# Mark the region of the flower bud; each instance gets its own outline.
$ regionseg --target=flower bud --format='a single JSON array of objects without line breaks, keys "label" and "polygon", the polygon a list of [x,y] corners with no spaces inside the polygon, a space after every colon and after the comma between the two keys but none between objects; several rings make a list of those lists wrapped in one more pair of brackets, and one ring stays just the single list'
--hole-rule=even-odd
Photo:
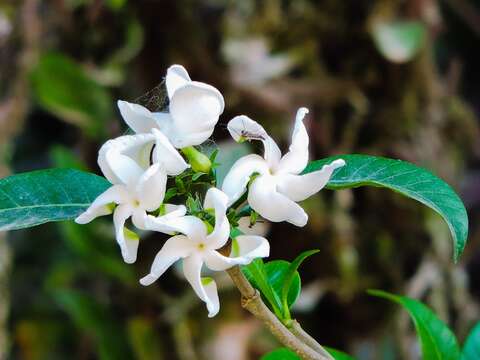
[{"label": "flower bud", "polygon": [[182,153],[186,156],[193,170],[197,172],[209,173],[212,165],[210,160],[207,156],[196,149],[192,146],[181,149]]}]

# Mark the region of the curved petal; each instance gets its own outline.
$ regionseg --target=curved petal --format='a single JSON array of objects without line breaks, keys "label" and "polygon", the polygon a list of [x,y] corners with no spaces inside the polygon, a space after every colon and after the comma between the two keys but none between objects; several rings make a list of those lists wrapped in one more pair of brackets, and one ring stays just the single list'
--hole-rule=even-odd
[{"label": "curved petal", "polygon": [[181,205],[165,204],[166,215],[155,217],[151,215],[147,215],[144,222],[146,230],[158,231],[163,233],[173,235],[177,230],[169,225],[172,220],[176,218],[185,216],[187,210],[185,206]]},{"label": "curved petal", "polygon": [[[224,102],[223,97],[218,90],[211,86],[206,84],[195,82],[190,83],[176,90],[170,102],[170,113],[173,119],[175,130],[178,134],[187,135],[201,133],[210,134],[218,121],[219,115],[223,112],[224,106]],[[184,146],[199,145],[209,137],[206,137],[200,142],[188,144],[183,144]]]},{"label": "curved petal", "polygon": [[223,255],[216,251],[209,251],[204,257],[205,264],[210,269],[216,271],[222,271],[236,265],[247,265],[256,258],[263,258],[269,256],[270,248],[268,241],[264,238],[259,236],[244,235],[240,235],[233,240],[232,245],[232,249],[230,257],[223,256]]},{"label": "curved petal", "polygon": [[155,137],[155,147],[152,159],[154,163],[158,163],[165,170],[166,174],[174,176],[181,174],[181,173],[191,166],[185,160],[181,155],[174,147],[169,140],[163,133],[156,129],[153,129],[152,132]]},{"label": "curved petal", "polygon": [[252,208],[265,218],[273,222],[277,222],[286,221],[301,227],[305,226],[308,220],[308,216],[302,208],[296,203],[277,191],[276,186],[276,181],[275,177],[268,175],[263,175],[256,178],[253,182],[250,187],[248,198],[248,202]]},{"label": "curved petal", "polygon": [[209,303],[207,303],[207,308],[209,312],[208,316],[209,318],[213,317],[218,313],[220,309],[220,305],[217,287],[216,282],[212,278],[204,277],[201,279],[207,298],[209,299]]},{"label": "curved petal", "polygon": [[145,170],[150,166],[150,155],[155,137],[151,134],[139,134],[135,135],[126,135],[108,141],[99,149],[98,163],[106,178],[113,184],[131,184],[137,181]]},{"label": "curved petal", "polygon": [[136,261],[139,239],[137,235],[129,230],[125,228],[125,221],[132,215],[133,211],[132,207],[126,204],[122,204],[117,207],[114,212],[113,218],[116,236],[116,239],[120,247],[123,258],[126,263],[133,263]]},{"label": "curved petal", "polygon": [[267,136],[267,137],[263,142],[265,150],[264,155],[264,157],[270,168],[274,170],[277,168],[281,159],[281,152],[278,146],[274,140],[269,136]]},{"label": "curved petal", "polygon": [[278,185],[277,187],[278,191],[286,196],[290,199],[297,202],[302,201],[313,195],[322,189],[327,184],[335,169],[339,168],[345,165],[345,161],[341,159],[337,159],[331,163],[323,166],[322,169],[307,174],[301,175],[284,174],[278,176]]},{"label": "curved petal", "polygon": [[169,234],[177,232],[184,234],[193,242],[205,242],[207,231],[206,225],[198,218],[194,216],[189,216],[173,217],[168,215],[163,217],[159,217],[147,216],[146,225],[149,230],[159,231],[160,232]]},{"label": "curved petal", "polygon": [[153,114],[147,109],[141,105],[130,103],[125,101],[119,100],[117,103],[118,107],[123,118],[129,127],[137,133],[149,133],[152,128],[156,128],[158,126]]},{"label": "curved petal", "polygon": [[166,80],[165,78],[167,91],[168,93],[169,99],[171,99],[176,90],[190,82],[191,80],[187,71],[183,66],[175,64],[169,67],[167,71]]},{"label": "curved petal", "polygon": [[230,230],[230,226],[226,215],[228,200],[228,196],[220,190],[216,188],[210,188],[206,194],[204,202],[204,209],[214,209],[215,213],[215,226],[212,232],[206,237],[209,248],[216,249],[221,247],[228,241]]},{"label": "curved petal", "polygon": [[88,223],[97,217],[112,214],[113,209],[107,205],[114,203],[118,204],[123,203],[130,201],[130,196],[127,190],[124,186],[120,185],[114,185],[98,196],[89,207],[86,211],[79,215],[74,221],[79,224],[84,224]]},{"label": "curved petal", "polygon": [[167,176],[159,164],[154,164],[145,171],[140,178],[137,185],[136,190],[138,196],[139,206],[146,211],[153,211],[159,208],[163,201],[165,195],[167,179]]},{"label": "curved petal", "polygon": [[270,167],[275,168],[278,164],[281,158],[281,152],[278,146],[272,138],[267,133],[263,127],[255,121],[244,115],[234,117],[228,124],[227,128],[230,134],[235,141],[240,142],[247,140],[257,140],[262,141],[265,150],[264,157]]},{"label": "curved petal", "polygon": [[229,198],[228,206],[230,205],[240,198],[245,191],[250,178],[253,173],[266,174],[269,170],[266,161],[260,155],[252,154],[243,157],[236,161],[224,179],[222,186],[222,190]]},{"label": "curved petal", "polygon": [[192,251],[192,244],[183,234],[169,238],[165,243],[162,248],[157,254],[154,260],[149,274],[140,279],[140,283],[146,287],[156,281],[171,265],[180,259],[190,255]]},{"label": "curved petal", "polygon": [[132,213],[131,217],[133,225],[137,228],[143,230],[148,230],[147,226],[146,225],[147,217],[148,215],[145,210],[139,207],[135,207],[132,209]]},{"label": "curved petal", "polygon": [[306,115],[309,112],[307,108],[302,107],[297,112],[292,138],[291,144],[289,148],[289,152],[283,156],[277,169],[277,173],[285,173],[298,174],[304,170],[308,163],[309,152],[308,148],[309,144],[309,137],[304,124],[303,125],[303,120]]},{"label": "curved petal", "polygon": [[[212,317],[216,315],[219,309],[218,300],[218,295],[212,297],[212,287],[208,293],[202,282],[201,273],[203,262],[201,256],[197,255],[193,255],[188,257],[183,260],[183,268],[184,274],[187,280],[191,285],[197,295],[201,300],[205,302],[209,313],[208,316]],[[208,279],[207,286],[212,280],[213,279]],[[216,291],[216,285],[215,288]]]},{"label": "curved petal", "polygon": [[268,135],[263,127],[255,121],[245,115],[236,116],[229,121],[227,128],[229,132],[233,139],[237,142],[242,142],[246,140],[258,140],[262,141],[266,139]]}]

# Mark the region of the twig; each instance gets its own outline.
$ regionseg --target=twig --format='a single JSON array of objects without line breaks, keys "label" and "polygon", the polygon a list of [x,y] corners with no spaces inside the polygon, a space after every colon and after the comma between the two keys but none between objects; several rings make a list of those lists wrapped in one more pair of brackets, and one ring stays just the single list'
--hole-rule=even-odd
[{"label": "twig", "polygon": [[295,336],[317,352],[325,357],[325,358],[333,360],[334,358],[310,335],[302,328],[299,322],[294,319],[289,325],[290,330]]},{"label": "twig", "polygon": [[238,266],[236,266],[226,271],[242,295],[242,307],[247,310],[264,323],[264,324],[277,339],[285,346],[292,350],[303,359],[308,360],[330,360],[331,358],[318,353],[303,342],[287,329],[283,323],[269,310],[262,300],[259,292],[253,288],[243,274]]}]

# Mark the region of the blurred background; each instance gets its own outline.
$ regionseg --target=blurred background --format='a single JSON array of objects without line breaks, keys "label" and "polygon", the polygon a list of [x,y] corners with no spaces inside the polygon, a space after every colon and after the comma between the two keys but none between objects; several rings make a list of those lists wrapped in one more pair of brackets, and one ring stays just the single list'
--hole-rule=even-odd
[{"label": "blurred background", "polygon": [[[214,85],[225,95],[226,107],[214,136],[226,165],[250,149],[230,143],[225,124],[235,115],[246,114],[263,124],[284,149],[288,146],[295,112],[300,105],[311,109],[306,124],[309,129],[312,159],[343,153],[360,153],[400,158],[428,168],[450,183],[464,199],[470,215],[470,237],[464,255],[456,266],[451,262],[452,243],[446,224],[428,208],[388,191],[370,188],[321,193],[303,203],[311,218],[305,230],[283,223],[264,227],[272,246],[272,259],[292,260],[301,251],[317,248],[322,251],[302,265],[303,292],[293,314],[320,343],[346,351],[360,359],[415,359],[420,356],[410,321],[400,308],[365,294],[367,288],[379,288],[423,300],[451,325],[461,342],[480,315],[480,236],[477,224],[480,208],[480,150],[478,120],[480,109],[480,0],[262,0],[164,0],[0,0],[0,175],[51,167],[74,167],[99,173],[95,158],[103,141],[127,132],[114,103],[118,99],[157,104],[163,92],[162,83],[167,67],[175,62],[185,66],[193,79]],[[146,273],[164,238],[156,234],[144,234],[137,264],[124,265],[113,236],[111,219],[101,219],[85,227],[71,222],[45,225],[28,230],[0,234],[0,359],[116,359],[241,360],[256,359],[278,345],[265,329],[240,307],[238,292],[220,275],[221,313],[211,321],[203,305],[177,271],[170,271],[155,285],[144,289],[137,280]]]}]

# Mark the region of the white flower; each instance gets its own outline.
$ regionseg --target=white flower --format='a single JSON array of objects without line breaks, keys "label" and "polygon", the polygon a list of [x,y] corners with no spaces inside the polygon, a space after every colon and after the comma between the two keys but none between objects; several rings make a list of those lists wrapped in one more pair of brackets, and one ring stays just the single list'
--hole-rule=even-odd
[{"label": "white flower", "polygon": [[194,216],[185,216],[166,220],[148,215],[147,227],[153,230],[171,234],[176,233],[183,234],[171,237],[164,245],[155,258],[149,274],[140,280],[141,285],[150,285],[155,281],[176,261],[183,259],[183,270],[187,280],[201,300],[205,302],[209,313],[209,317],[215,316],[219,310],[219,303],[216,284],[213,279],[200,277],[203,264],[213,271],[222,271],[239,264],[245,265],[258,257],[265,257],[269,255],[269,244],[265,238],[258,236],[238,236],[232,244],[231,257],[224,256],[217,250],[223,247],[228,241],[230,230],[230,226],[226,214],[228,197],[217,188],[210,188],[206,195],[204,203],[204,210],[214,210],[215,226],[210,234],[207,225],[200,219]]},{"label": "white flower", "polygon": [[224,109],[224,99],[220,92],[211,85],[191,80],[185,68],[179,65],[173,65],[167,70],[166,81],[166,86],[169,99],[169,113],[151,112],[143,106],[122,101],[118,101],[118,106],[125,121],[136,133],[148,133],[153,129],[158,129],[165,134],[176,148],[182,148],[201,144],[210,137],[221,113]]},{"label": "white flower", "polygon": [[228,125],[229,132],[236,141],[251,140],[259,140],[263,142],[265,150],[264,157],[254,154],[248,155],[239,159],[233,166],[225,178],[221,189],[229,196],[229,204],[233,203],[243,195],[253,174],[258,174],[249,186],[248,201],[249,205],[263,217],[274,222],[287,221],[298,226],[305,226],[308,220],[308,215],[296,202],[302,201],[316,193],[326,185],[334,170],[345,165],[344,160],[338,159],[316,171],[302,175],[298,175],[304,170],[308,163],[308,152],[309,138],[303,120],[309,109],[305,108],[300,108],[297,113],[296,120],[289,152],[282,157],[280,149],[275,142],[258,123],[244,115],[233,118]]},{"label": "white flower", "polygon": [[[145,220],[148,212],[154,211],[160,208],[163,202],[166,189],[167,175],[177,175],[185,170],[188,166],[178,152],[163,136],[143,135],[123,136],[105,143],[100,150],[98,162],[105,176],[114,185],[97,197],[87,210],[75,219],[76,223],[85,224],[99,216],[113,214],[116,238],[121,250],[125,262],[132,263],[136,261],[139,239],[135,233],[125,228],[125,221],[131,217],[134,225],[140,229],[146,229]],[[163,211],[165,220],[185,215],[186,211],[184,206],[165,204]],[[156,140],[154,149],[145,154],[145,142],[150,142]],[[150,158],[153,158],[154,162],[150,167]],[[113,203],[119,205],[114,207]]]}]

